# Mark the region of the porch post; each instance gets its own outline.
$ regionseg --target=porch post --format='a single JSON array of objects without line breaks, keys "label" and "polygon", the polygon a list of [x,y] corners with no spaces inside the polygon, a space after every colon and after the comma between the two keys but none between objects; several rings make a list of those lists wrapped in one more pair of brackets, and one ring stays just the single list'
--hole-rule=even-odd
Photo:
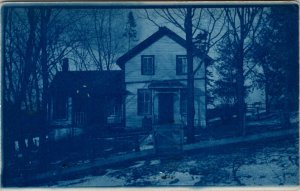
[{"label": "porch post", "polygon": [[155,122],[155,112],[154,108],[155,110],[154,104],[155,106],[154,100],[155,94],[155,90],[152,89],[151,92],[151,94],[152,98],[151,96],[152,103],[151,101],[152,107],[151,105],[152,109],[152,128]]}]

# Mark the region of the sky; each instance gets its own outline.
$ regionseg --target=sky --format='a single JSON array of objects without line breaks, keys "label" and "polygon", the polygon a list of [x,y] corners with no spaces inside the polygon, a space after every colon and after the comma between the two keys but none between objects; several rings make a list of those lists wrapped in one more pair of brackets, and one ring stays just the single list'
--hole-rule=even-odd
[{"label": "sky", "polygon": [[[126,9],[124,14],[124,18],[121,18],[123,23],[127,21],[127,15],[129,11],[132,11],[136,20],[137,26],[136,30],[137,30],[138,35],[137,36],[137,40],[139,40],[135,43],[137,44],[141,42],[154,33],[158,30],[158,27],[146,18],[144,9]],[[150,14],[151,18],[160,26],[165,26],[167,27],[176,33],[180,36],[184,38],[185,36],[183,32],[172,24],[168,23],[165,22],[161,17],[157,16],[154,14]],[[249,98],[246,98],[251,102],[255,102],[261,100],[262,96],[261,95],[262,92],[258,91],[254,91],[253,96],[249,96]],[[208,25],[208,17],[204,16],[202,20],[201,21],[200,26],[204,27]],[[216,53],[213,48],[212,48],[209,53],[210,57],[214,58],[216,57]],[[74,71],[75,68],[71,66],[73,61],[70,59],[70,69]],[[92,9],[84,9],[84,11],[89,12],[93,11],[92,10]],[[220,24],[217,24],[216,26],[217,30],[219,26],[220,29]],[[90,26],[88,24],[87,26],[92,28],[92,23],[90,23]],[[178,19],[179,23],[181,21],[182,23],[182,19]],[[86,25],[86,22],[81,24]],[[70,55],[70,58],[75,58]],[[149,13],[151,13],[151,11],[149,8]],[[74,10],[71,9],[73,12]],[[87,60],[84,61],[87,62]],[[121,53],[120,56],[122,55]]]}]

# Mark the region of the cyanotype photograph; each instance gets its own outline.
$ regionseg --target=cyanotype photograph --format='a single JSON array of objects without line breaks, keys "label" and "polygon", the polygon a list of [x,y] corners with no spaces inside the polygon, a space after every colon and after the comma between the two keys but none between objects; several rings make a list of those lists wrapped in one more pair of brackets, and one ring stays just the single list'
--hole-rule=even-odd
[{"label": "cyanotype photograph", "polygon": [[197,3],[143,2],[70,3],[3,3],[1,9],[1,181],[3,188],[38,188],[137,187],[148,188],[183,187],[192,188],[299,187],[299,6],[296,2],[275,3]]}]

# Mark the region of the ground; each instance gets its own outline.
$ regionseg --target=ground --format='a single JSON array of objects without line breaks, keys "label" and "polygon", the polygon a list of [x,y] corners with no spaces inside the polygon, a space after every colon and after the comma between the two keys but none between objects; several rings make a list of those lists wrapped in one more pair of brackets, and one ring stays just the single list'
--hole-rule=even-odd
[{"label": "ground", "polygon": [[[123,155],[136,153],[153,148],[153,137],[145,133],[138,137],[135,132],[131,136],[115,138],[107,136],[95,139],[88,139],[88,136],[69,139],[63,139],[58,132],[54,133],[57,138],[57,142],[48,143],[47,150],[35,150],[23,152],[18,151],[16,160],[10,160],[12,165],[8,165],[6,179],[7,185],[12,186],[20,185],[25,186],[75,187],[98,186],[245,186],[299,185],[298,134],[295,130],[295,134],[280,140],[269,140],[263,139],[259,142],[253,142],[242,145],[221,146],[199,151],[191,151],[181,157],[175,156],[169,159],[156,157],[136,160],[118,165],[113,163],[112,167],[98,165],[94,168],[62,176],[64,169],[68,167],[78,168],[88,166],[99,159],[116,156],[122,159]],[[286,129],[280,126],[277,115],[270,116],[248,122],[247,135],[252,136],[256,134],[277,132]],[[237,138],[242,139],[241,135],[235,134],[235,129],[225,129],[217,124],[218,128],[199,131],[198,142]],[[298,112],[291,115],[292,128],[298,129]],[[40,181],[34,180],[41,175],[46,175]],[[49,172],[59,173],[53,179]],[[138,142],[140,147],[136,148]]]},{"label": "ground", "polygon": [[60,187],[112,186],[258,186],[299,185],[298,159],[298,138],[294,137],[288,137],[280,140],[243,145],[222,147],[199,151],[196,153],[190,154],[183,157],[163,158],[155,158],[146,160],[142,160],[124,164],[105,169],[99,169],[97,173],[79,179],[60,181],[47,186]]}]

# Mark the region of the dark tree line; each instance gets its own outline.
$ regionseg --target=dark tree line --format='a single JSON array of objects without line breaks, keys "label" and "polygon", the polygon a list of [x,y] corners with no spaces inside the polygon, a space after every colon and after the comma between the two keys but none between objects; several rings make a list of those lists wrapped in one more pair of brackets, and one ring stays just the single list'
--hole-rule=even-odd
[{"label": "dark tree line", "polygon": [[287,6],[285,7],[273,7],[267,12],[265,17],[266,23],[259,37],[256,41],[253,51],[253,58],[255,62],[259,63],[262,68],[263,72],[262,74],[258,75],[258,84],[265,89],[266,108],[267,112],[280,109],[282,114],[282,125],[286,127],[290,126],[289,114],[290,112],[298,109],[299,85],[299,72],[298,53],[299,49],[298,47],[299,43],[298,34],[298,6]]},{"label": "dark tree line", "polygon": [[2,103],[3,121],[2,132],[3,139],[4,165],[11,159],[11,155],[14,151],[15,141],[18,141],[21,150],[26,148],[24,139],[27,139],[29,148],[33,145],[32,139],[35,135],[40,137],[40,146],[43,146],[45,134],[47,130],[46,120],[49,86],[50,82],[57,70],[61,59],[76,46],[73,39],[68,39],[64,36],[70,32],[69,25],[77,19],[74,15],[66,21],[62,19],[63,10],[57,9],[52,9],[44,7],[30,8],[15,8],[5,7],[3,10],[3,63],[2,78],[3,96]]},{"label": "dark tree line", "polygon": [[32,137],[36,136],[40,138],[40,146],[43,146],[44,139],[48,130],[47,125],[47,111],[49,99],[49,87],[56,73],[61,70],[63,58],[69,58],[70,66],[79,70],[97,70],[111,69],[117,57],[126,50],[126,37],[123,37],[126,23],[121,20],[128,12],[121,10],[95,10],[65,9],[46,7],[27,7],[25,8],[8,6],[3,8],[3,42],[2,47],[3,55],[2,60],[3,64],[2,77],[3,97],[2,101],[3,115],[3,146],[6,157],[10,157],[14,149],[14,143],[18,140],[20,149],[25,148],[25,144],[24,139],[28,139],[30,145],[32,145]]},{"label": "dark tree line", "polygon": [[286,127],[290,126],[290,112],[298,108],[298,81],[299,77],[298,54],[298,41],[297,6],[279,6],[260,8],[238,8],[226,10],[226,17],[228,22],[227,33],[217,46],[218,58],[216,61],[216,69],[220,77],[215,81],[213,91],[218,99],[223,103],[236,106],[237,110],[239,126],[242,134],[246,134],[245,123],[246,104],[245,100],[247,93],[251,92],[255,87],[264,90],[265,98],[266,112],[280,110],[282,125]]}]

